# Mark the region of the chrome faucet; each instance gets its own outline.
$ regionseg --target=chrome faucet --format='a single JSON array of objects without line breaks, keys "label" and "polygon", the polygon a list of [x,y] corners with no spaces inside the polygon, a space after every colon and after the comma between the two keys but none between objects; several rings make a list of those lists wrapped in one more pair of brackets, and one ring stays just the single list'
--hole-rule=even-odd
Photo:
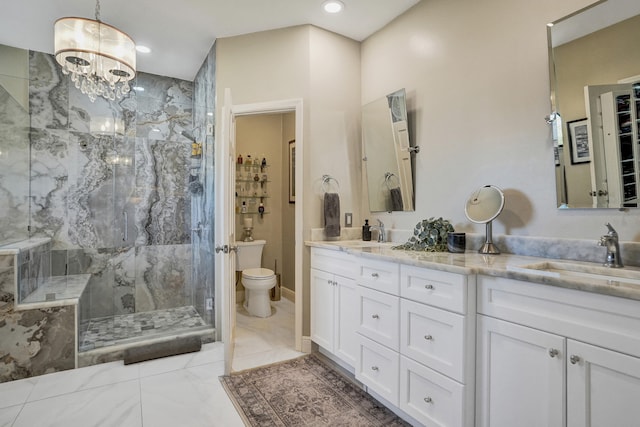
[{"label": "chrome faucet", "polygon": [[598,242],[598,246],[606,246],[607,250],[606,256],[606,260],[604,266],[612,268],[619,268],[623,267],[619,245],[618,234],[614,228],[613,228],[609,222],[604,225],[608,228],[608,233],[602,236]]},{"label": "chrome faucet", "polygon": [[380,242],[385,242],[386,240],[386,236],[384,223],[379,219],[377,220],[379,225],[371,227],[378,230],[378,236],[377,241]]}]

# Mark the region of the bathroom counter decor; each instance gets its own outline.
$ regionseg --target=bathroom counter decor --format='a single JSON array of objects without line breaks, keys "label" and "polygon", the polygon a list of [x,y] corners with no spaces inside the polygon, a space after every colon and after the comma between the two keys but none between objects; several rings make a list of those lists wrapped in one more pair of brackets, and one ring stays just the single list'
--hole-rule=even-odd
[{"label": "bathroom counter decor", "polygon": [[441,217],[436,219],[432,217],[427,220],[423,220],[416,224],[414,230],[414,234],[406,243],[393,247],[393,249],[434,252],[447,252],[447,239],[448,233],[455,231],[449,220],[446,220]]}]

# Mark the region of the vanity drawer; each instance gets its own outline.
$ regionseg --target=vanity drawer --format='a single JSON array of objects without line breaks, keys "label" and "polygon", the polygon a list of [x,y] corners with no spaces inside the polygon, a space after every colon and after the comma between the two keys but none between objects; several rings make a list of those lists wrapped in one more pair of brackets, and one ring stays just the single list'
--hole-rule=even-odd
[{"label": "vanity drawer", "polygon": [[311,250],[311,267],[320,270],[347,277],[354,278],[356,277],[359,271],[358,260],[355,256],[344,252],[312,247]]},{"label": "vanity drawer", "polygon": [[400,295],[405,298],[444,309],[454,311],[465,315],[467,311],[467,288],[468,276],[460,274],[422,268],[406,265],[402,265],[400,271]]},{"label": "vanity drawer", "polygon": [[356,378],[389,402],[398,407],[399,371],[399,354],[362,336],[359,336],[359,349],[358,366],[356,370]]},{"label": "vanity drawer", "polygon": [[358,284],[364,286],[394,295],[399,295],[399,274],[400,266],[396,263],[369,259],[367,258],[359,258],[359,272],[357,278]]},{"label": "vanity drawer", "polygon": [[400,298],[360,286],[358,286],[358,326],[357,331],[361,334],[396,351],[399,351],[399,314]]},{"label": "vanity drawer", "polygon": [[465,343],[465,318],[461,315],[403,299],[401,303],[401,314],[400,329],[401,333],[400,352],[429,367],[460,382],[464,383],[464,360],[466,352]]},{"label": "vanity drawer", "polygon": [[471,416],[473,411],[465,411],[465,401],[464,386],[408,358],[400,356],[400,382],[399,407],[424,425],[433,426],[460,427],[471,423],[463,418]]}]

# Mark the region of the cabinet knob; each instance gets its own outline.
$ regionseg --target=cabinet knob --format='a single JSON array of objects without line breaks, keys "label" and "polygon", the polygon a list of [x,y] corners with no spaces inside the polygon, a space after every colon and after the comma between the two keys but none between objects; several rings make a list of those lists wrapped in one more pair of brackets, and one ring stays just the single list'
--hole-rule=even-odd
[{"label": "cabinet knob", "polygon": [[374,319],[379,319],[379,315],[377,314],[373,314],[372,317]]},{"label": "cabinet knob", "polygon": [[425,335],[424,338],[426,340],[433,340],[433,337],[430,335]]},{"label": "cabinet knob", "polygon": [[429,290],[433,290],[434,288],[434,286],[430,284],[426,284],[428,285],[425,285],[425,289]]},{"label": "cabinet knob", "polygon": [[379,371],[379,368],[377,366],[373,366],[372,365],[371,370],[375,371]]},{"label": "cabinet knob", "polygon": [[431,397],[425,397],[424,400],[427,403],[433,403],[433,401]]},{"label": "cabinet knob", "polygon": [[571,355],[569,360],[571,364],[576,364],[582,359],[579,356],[575,355]]},{"label": "cabinet knob", "polygon": [[378,278],[379,276],[379,274],[377,273],[371,273],[371,276],[375,278]]},{"label": "cabinet knob", "polygon": [[333,284],[333,281],[329,279],[328,281],[327,279],[327,283],[331,285]]},{"label": "cabinet knob", "polygon": [[550,349],[549,350],[549,356],[552,358],[556,357],[559,353],[560,352],[556,349],[552,349],[554,348]]},{"label": "cabinet knob", "polygon": [[337,287],[338,283],[337,281],[333,281],[332,283],[335,287],[336,285]]}]

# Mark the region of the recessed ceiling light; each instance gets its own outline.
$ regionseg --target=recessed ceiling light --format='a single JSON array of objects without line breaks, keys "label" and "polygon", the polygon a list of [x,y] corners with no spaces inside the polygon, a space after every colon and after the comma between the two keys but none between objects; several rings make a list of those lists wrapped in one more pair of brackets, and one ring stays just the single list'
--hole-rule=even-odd
[{"label": "recessed ceiling light", "polygon": [[337,13],[341,12],[344,8],[344,4],[341,1],[337,0],[330,0],[325,2],[324,1],[323,6],[324,10],[328,13]]},{"label": "recessed ceiling light", "polygon": [[136,50],[141,53],[150,53],[151,51],[152,50],[148,47],[143,45],[136,45]]}]

